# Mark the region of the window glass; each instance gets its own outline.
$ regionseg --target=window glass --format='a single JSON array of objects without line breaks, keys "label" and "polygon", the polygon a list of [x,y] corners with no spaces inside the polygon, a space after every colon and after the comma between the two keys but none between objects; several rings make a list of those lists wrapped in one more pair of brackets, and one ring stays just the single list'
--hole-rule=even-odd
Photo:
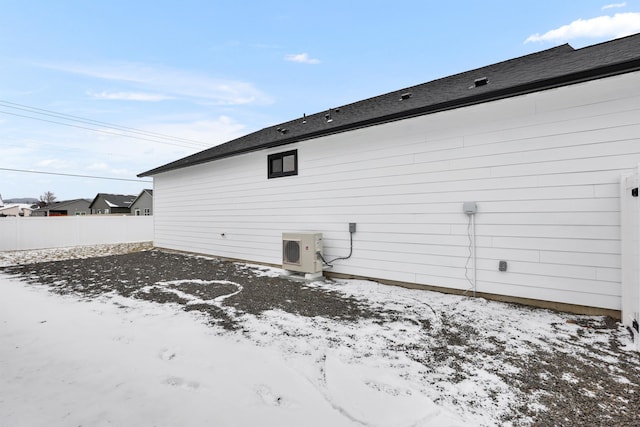
[{"label": "window glass", "polygon": [[272,174],[275,174],[283,172],[283,159],[281,158],[274,158],[276,159],[272,159],[272,165],[271,170]]},{"label": "window glass", "polygon": [[290,172],[295,171],[295,155],[286,155],[288,156],[284,156],[282,160],[283,164],[283,172]]}]

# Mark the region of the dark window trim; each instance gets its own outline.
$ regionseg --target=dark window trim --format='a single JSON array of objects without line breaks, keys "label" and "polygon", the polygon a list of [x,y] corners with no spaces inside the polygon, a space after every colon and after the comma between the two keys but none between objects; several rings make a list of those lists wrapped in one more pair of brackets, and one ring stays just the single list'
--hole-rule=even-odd
[{"label": "dark window trim", "polygon": [[[268,179],[289,176],[293,176],[298,174],[298,158],[297,149],[268,155]],[[272,167],[273,163],[273,160],[282,159],[292,155],[294,156],[294,169],[291,171],[280,171],[274,172]]]}]

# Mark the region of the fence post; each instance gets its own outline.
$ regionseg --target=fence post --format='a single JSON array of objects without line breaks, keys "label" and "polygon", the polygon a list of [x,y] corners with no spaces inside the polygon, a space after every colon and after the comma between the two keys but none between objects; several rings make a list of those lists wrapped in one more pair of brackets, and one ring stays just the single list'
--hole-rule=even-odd
[{"label": "fence post", "polygon": [[623,176],[621,180],[620,200],[621,228],[621,266],[622,270],[621,303],[622,322],[633,332],[635,349],[640,351],[640,235],[640,198],[638,192],[640,180],[640,166],[639,164],[631,175]]}]

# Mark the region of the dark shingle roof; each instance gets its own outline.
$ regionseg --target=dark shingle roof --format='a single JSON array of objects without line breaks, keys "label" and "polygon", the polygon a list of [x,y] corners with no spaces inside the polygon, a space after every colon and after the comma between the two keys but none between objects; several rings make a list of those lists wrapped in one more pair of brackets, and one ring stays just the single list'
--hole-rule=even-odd
[{"label": "dark shingle roof", "polygon": [[92,208],[95,202],[101,197],[112,207],[128,208],[136,198],[136,195],[124,195],[118,194],[98,193],[91,203],[89,207]]},{"label": "dark shingle roof", "polygon": [[[407,88],[332,109],[263,129],[137,175],[143,177],[265,148],[278,146],[382,123],[476,104],[633,71],[640,69],[640,34],[631,36],[575,50],[568,44]],[[332,118],[327,122],[327,114]]]},{"label": "dark shingle roof", "polygon": [[55,201],[49,205],[41,208],[35,209],[34,212],[39,212],[60,209],[80,201],[83,201],[90,204],[91,200],[85,199],[71,199],[73,200],[59,201]]}]

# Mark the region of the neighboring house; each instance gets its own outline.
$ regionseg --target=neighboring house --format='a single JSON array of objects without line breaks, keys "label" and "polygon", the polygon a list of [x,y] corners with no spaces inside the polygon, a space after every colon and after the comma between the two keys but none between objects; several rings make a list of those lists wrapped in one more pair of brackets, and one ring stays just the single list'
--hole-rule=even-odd
[{"label": "neighboring house", "polygon": [[147,216],[153,214],[153,189],[144,189],[137,197],[133,202],[130,207],[131,214],[138,216],[142,215]]},{"label": "neighboring house", "polygon": [[32,211],[31,205],[27,204],[20,204],[17,203],[4,205],[0,208],[0,217],[13,216],[30,216]]},{"label": "neighboring house", "polygon": [[[140,174],[154,177],[155,246],[269,264],[281,264],[283,251],[282,232],[323,232],[324,259],[344,257],[353,249],[350,258],[336,261],[330,271],[348,276],[373,278],[385,282],[472,294],[474,288],[481,296],[577,311],[619,314],[621,304],[620,181],[640,163],[640,34],[576,50],[567,44],[386,94],[272,126]],[[476,207],[477,213],[468,216],[463,210]],[[356,223],[356,231],[350,236],[349,223]],[[474,275],[474,232],[476,261]]]},{"label": "neighboring house", "polygon": [[63,216],[86,215],[90,213],[89,204],[90,206],[91,201],[87,199],[75,199],[73,200],[54,202],[47,206],[36,209],[32,212],[32,216]]},{"label": "neighboring house", "polygon": [[134,195],[122,195],[116,194],[98,193],[89,206],[90,214],[130,214],[130,206],[137,197]]}]

